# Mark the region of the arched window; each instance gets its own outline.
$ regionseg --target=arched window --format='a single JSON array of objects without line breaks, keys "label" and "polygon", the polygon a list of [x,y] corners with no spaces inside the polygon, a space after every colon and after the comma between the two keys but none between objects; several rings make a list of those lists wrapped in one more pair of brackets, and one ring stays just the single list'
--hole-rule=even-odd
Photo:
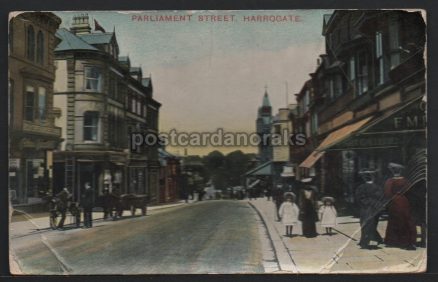
[{"label": "arched window", "polygon": [[35,34],[33,26],[29,26],[27,30],[27,57],[28,59],[33,61],[35,58]]},{"label": "arched window", "polygon": [[37,63],[42,64],[44,63],[44,36],[42,32],[40,31],[39,30],[37,37],[37,47],[36,51],[37,57],[36,56],[37,62]]}]

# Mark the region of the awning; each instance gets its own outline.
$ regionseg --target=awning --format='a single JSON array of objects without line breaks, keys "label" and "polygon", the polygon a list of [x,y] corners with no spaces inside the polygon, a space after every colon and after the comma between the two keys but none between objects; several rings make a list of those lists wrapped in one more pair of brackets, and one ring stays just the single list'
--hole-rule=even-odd
[{"label": "awning", "polygon": [[309,168],[313,167],[316,162],[324,155],[324,151],[330,147],[344,140],[349,137],[367,123],[372,117],[367,118],[363,119],[354,123],[347,125],[329,134],[317,148],[298,166],[300,167]]},{"label": "awning", "polygon": [[313,167],[316,162],[324,155],[324,152],[320,152],[314,151],[298,166],[300,167],[309,168]]},{"label": "awning", "polygon": [[272,161],[269,161],[245,173],[245,176],[268,176],[272,175]]},{"label": "awning", "polygon": [[251,183],[251,184],[247,187],[252,188],[256,185],[262,181],[259,179],[257,179],[257,180]]}]

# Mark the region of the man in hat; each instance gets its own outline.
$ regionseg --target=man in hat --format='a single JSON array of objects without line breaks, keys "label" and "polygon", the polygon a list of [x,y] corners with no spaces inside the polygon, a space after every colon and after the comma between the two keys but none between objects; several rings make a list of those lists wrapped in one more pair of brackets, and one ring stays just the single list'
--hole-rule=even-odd
[{"label": "man in hat", "polygon": [[94,205],[93,196],[93,191],[89,182],[85,182],[85,190],[82,196],[81,203],[84,213],[84,227],[87,228],[91,228],[92,226],[92,210]]},{"label": "man in hat", "polygon": [[383,208],[383,190],[374,183],[376,170],[363,170],[359,173],[365,182],[358,186],[355,193],[356,201],[359,207],[360,211],[361,236],[359,244],[362,249],[373,249],[370,245],[370,241],[374,241],[378,244],[383,243],[383,240],[377,229],[380,213]]}]

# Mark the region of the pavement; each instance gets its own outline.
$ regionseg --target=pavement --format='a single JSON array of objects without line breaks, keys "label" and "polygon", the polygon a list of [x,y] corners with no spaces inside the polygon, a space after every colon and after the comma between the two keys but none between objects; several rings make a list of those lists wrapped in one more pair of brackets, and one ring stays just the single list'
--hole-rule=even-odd
[{"label": "pavement", "polygon": [[[286,237],[284,225],[275,219],[275,204],[265,198],[259,198],[248,202],[259,214],[268,232],[279,267],[265,268],[266,272],[301,273],[401,273],[424,272],[426,268],[426,248],[417,248],[414,252],[397,248],[391,248],[381,245],[375,250],[368,250],[360,249],[357,245],[360,235],[360,228],[359,219],[351,216],[338,217],[338,224],[335,228],[332,236],[327,235],[317,222],[317,231],[319,235],[315,238],[308,238],[301,236],[302,232],[300,224],[293,227],[293,237]],[[378,226],[379,233],[384,236],[386,228],[386,221],[381,220]]]}]

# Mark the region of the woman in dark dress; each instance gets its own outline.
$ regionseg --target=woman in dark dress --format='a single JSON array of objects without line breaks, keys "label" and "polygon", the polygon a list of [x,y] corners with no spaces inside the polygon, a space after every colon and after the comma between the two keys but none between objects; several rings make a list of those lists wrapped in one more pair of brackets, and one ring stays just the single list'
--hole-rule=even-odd
[{"label": "woman in dark dress", "polygon": [[316,188],[309,185],[305,185],[303,190],[301,190],[300,195],[300,219],[302,223],[302,232],[304,237],[311,238],[317,236],[316,227],[316,222],[318,218],[315,206],[316,202]]},{"label": "woman in dark dress", "polygon": [[385,196],[389,202],[388,205],[388,220],[385,238],[385,244],[391,246],[395,246],[408,249],[409,250],[415,250],[416,238],[416,227],[411,212],[411,206],[407,198],[404,194],[409,187],[409,182],[400,174],[402,167],[401,165],[390,163],[389,167],[393,173],[393,178],[388,179],[385,184],[384,191]]}]

